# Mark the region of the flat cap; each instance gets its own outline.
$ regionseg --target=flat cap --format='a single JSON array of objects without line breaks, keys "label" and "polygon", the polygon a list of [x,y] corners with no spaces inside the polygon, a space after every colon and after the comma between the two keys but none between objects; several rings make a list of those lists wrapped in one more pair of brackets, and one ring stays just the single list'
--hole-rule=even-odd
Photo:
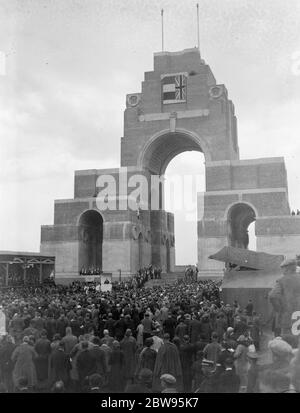
[{"label": "flat cap", "polygon": [[176,378],[170,374],[164,374],[160,377],[160,381],[161,380],[169,384],[176,384]]}]

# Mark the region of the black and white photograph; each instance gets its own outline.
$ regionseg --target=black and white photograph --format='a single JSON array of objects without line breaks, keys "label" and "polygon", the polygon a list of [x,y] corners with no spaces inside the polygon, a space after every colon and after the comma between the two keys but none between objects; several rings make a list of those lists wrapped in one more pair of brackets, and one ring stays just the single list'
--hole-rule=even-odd
[{"label": "black and white photograph", "polygon": [[300,393],[300,0],[0,0],[0,404],[11,394],[21,397],[55,398],[54,394],[65,394],[68,399],[77,394],[101,408],[199,408],[207,395],[239,394],[240,400],[251,394]]}]

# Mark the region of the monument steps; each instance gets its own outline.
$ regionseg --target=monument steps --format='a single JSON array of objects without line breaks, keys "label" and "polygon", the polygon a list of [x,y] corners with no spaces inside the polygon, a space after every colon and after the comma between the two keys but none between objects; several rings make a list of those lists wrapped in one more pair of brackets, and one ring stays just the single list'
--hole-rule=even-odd
[{"label": "monument steps", "polygon": [[155,279],[147,281],[145,285],[146,288],[150,288],[154,286],[162,286],[168,284],[174,284],[177,280],[185,278],[184,277],[184,273],[182,272],[174,272],[170,273],[162,273],[162,278],[160,279]]}]

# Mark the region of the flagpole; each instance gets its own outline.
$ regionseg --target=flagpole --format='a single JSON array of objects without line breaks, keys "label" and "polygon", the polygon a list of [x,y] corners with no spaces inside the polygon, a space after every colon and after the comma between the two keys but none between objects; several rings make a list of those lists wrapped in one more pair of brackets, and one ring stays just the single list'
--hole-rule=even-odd
[{"label": "flagpole", "polygon": [[197,34],[198,48],[200,52],[200,36],[199,21],[199,5],[197,2]]},{"label": "flagpole", "polygon": [[162,33],[162,51],[164,51],[164,31],[163,16],[164,11],[165,10],[161,9],[161,17]]}]

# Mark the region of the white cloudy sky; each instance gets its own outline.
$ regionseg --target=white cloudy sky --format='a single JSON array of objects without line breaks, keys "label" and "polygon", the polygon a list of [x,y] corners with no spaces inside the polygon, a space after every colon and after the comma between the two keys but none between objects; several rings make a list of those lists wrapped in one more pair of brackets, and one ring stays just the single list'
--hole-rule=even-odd
[{"label": "white cloudy sky", "polygon": [[[114,167],[119,166],[120,138],[123,133],[123,113],[126,93],[139,92],[144,71],[153,69],[153,52],[160,51],[160,8],[165,9],[165,50],[173,51],[196,46],[196,0],[0,0],[0,73],[1,69],[1,56],[5,55],[5,74],[0,75],[0,249],[39,251],[40,224],[52,224],[54,199],[73,197],[73,173],[75,169]],[[300,209],[300,156],[299,133],[300,93],[300,40],[300,0],[200,0],[202,57],[210,64],[218,83],[225,83],[236,108],[238,118],[239,142],[241,158],[284,156],[288,172],[290,207]],[[177,223],[178,263],[195,261],[195,230],[187,242],[186,228],[181,218]],[[171,164],[168,173],[184,171],[196,158],[191,154],[185,154]],[[198,163],[188,171],[203,173],[203,167]],[[184,244],[178,239],[184,233]]]}]

